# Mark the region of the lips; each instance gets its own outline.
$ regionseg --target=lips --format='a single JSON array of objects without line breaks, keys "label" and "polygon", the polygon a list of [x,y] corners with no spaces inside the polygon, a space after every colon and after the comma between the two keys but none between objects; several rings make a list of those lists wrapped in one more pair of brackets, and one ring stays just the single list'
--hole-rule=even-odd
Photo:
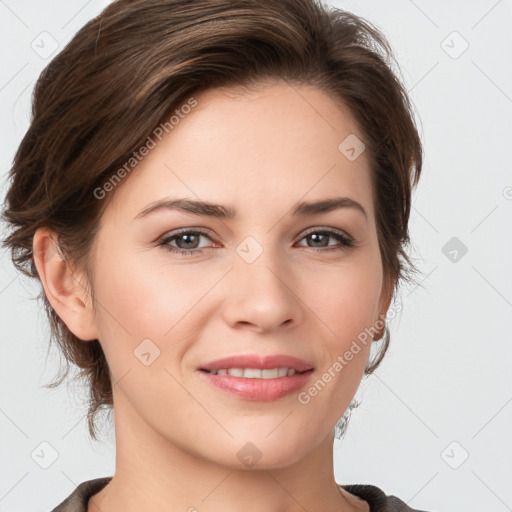
[{"label": "lips", "polygon": [[[273,401],[299,391],[309,382],[314,371],[313,365],[305,360],[292,356],[278,354],[265,356],[257,355],[240,355],[227,357],[204,364],[198,368],[198,372],[203,380],[226,393],[235,396],[239,399],[264,402]],[[280,375],[283,369],[288,369],[287,376],[263,376],[263,370],[270,370],[278,368]],[[231,375],[231,373],[238,373],[234,369],[244,369],[243,376]],[[260,369],[259,377],[252,378],[253,374],[257,374]],[[222,374],[215,374],[218,370],[223,370]]]},{"label": "lips", "polygon": [[305,360],[292,356],[279,354],[266,356],[254,355],[243,355],[226,357],[201,365],[200,370],[212,372],[222,369],[239,368],[267,369],[282,368],[294,369],[298,373],[302,373],[307,371],[313,369],[313,365]]}]

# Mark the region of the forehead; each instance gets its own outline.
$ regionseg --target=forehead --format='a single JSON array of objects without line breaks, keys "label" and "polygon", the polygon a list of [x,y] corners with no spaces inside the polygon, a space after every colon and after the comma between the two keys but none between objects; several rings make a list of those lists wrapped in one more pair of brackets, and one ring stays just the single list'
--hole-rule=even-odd
[{"label": "forehead", "polygon": [[363,203],[369,214],[373,215],[372,185],[368,162],[365,152],[351,161],[339,147],[354,136],[361,142],[364,138],[348,108],[324,92],[314,87],[293,85],[283,82],[260,84],[249,89],[238,87],[207,90],[193,96],[197,104],[180,116],[177,124],[157,142],[116,191],[111,210],[124,210],[133,216],[148,203],[166,195],[185,197],[232,205],[241,213],[245,209],[259,214],[303,200],[336,195],[350,196]]}]

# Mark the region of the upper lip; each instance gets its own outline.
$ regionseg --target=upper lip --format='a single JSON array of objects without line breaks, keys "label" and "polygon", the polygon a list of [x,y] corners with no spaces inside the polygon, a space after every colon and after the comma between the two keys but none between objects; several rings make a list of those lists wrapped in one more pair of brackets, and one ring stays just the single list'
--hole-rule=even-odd
[{"label": "upper lip", "polygon": [[249,368],[262,369],[283,368],[294,369],[298,372],[302,372],[313,369],[313,365],[306,361],[293,356],[283,355],[278,354],[265,356],[259,355],[238,355],[227,357],[210,362],[203,365],[199,368],[201,370],[216,371],[220,369],[239,368]]}]

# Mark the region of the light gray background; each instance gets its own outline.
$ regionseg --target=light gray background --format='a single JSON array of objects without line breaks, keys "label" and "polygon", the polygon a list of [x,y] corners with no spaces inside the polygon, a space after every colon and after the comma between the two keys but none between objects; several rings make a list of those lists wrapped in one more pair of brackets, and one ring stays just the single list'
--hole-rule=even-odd
[{"label": "light gray background", "polygon": [[[512,175],[510,165],[512,138],[512,4],[510,0],[455,1],[363,0],[329,2],[367,18],[383,30],[393,46],[421,122],[420,128],[425,148],[425,167],[414,202],[410,226],[415,249],[413,253],[423,273],[421,286],[404,288],[401,293],[401,314],[391,323],[392,345],[377,374],[364,381],[356,396],[364,401],[354,412],[344,442],[335,444],[335,474],[339,483],[370,483],[400,497],[412,507],[441,512],[512,511],[512,394],[511,361],[512,274],[511,265]],[[45,360],[47,329],[44,313],[31,298],[38,294],[37,284],[17,275],[5,251],[1,252],[0,291],[1,346],[0,369],[0,511],[49,511],[85,480],[114,474],[115,457],[113,434],[102,444],[89,442],[84,417],[85,390],[76,387],[47,390],[40,387],[54,378],[59,363],[55,353]],[[29,124],[31,92],[34,82],[48,60],[40,57],[30,45],[45,30],[59,43],[59,50],[84,23],[109,3],[105,0],[4,1],[0,1],[1,72],[0,77],[0,135],[1,199],[5,194],[5,177],[17,147]],[[30,456],[45,440],[58,451],[58,459],[44,470]],[[444,255],[443,248],[454,236],[469,249],[464,256]]]}]

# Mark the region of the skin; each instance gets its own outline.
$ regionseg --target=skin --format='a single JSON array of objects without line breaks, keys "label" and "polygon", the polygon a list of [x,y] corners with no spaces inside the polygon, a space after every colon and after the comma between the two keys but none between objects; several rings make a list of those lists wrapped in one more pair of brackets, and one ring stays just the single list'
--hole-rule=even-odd
[{"label": "skin", "polygon": [[[274,82],[250,90],[210,90],[195,96],[199,104],[155,147],[117,188],[105,212],[92,251],[96,314],[84,288],[85,278],[55,252],[51,232],[41,227],[33,241],[42,255],[36,263],[47,298],[68,327],[80,340],[100,340],[116,385],[113,390],[116,443],[116,471],[111,483],[89,500],[88,512],[155,510],[247,511],[369,511],[368,503],[337,488],[333,471],[334,426],[356,393],[369,355],[370,342],[306,405],[299,403],[296,392],[272,402],[253,402],[234,397],[205,382],[196,370],[201,364],[233,354],[288,354],[310,361],[315,367],[310,386],[348,349],[359,334],[387,313],[393,289],[384,287],[382,263],[378,245],[370,170],[365,151],[351,162],[337,148],[350,133],[365,139],[348,110],[314,87]],[[236,208],[236,219],[217,219],[167,209],[134,221],[134,217],[151,202],[167,196],[206,200]],[[297,202],[323,199],[342,195],[361,203],[368,216],[351,207],[325,213],[294,217],[289,213]],[[189,247],[202,254],[176,254],[157,244],[161,238],[185,226],[209,232]],[[331,228],[352,236],[357,245],[337,251],[325,249],[341,245],[335,237],[325,236],[320,244],[304,234],[310,228]],[[235,250],[248,235],[257,240],[264,252],[249,264]],[[147,367],[133,353],[147,337],[160,349],[160,355]],[[249,441],[262,453],[254,466],[244,465],[236,454]],[[167,243],[174,248],[188,247],[181,237]]]}]

